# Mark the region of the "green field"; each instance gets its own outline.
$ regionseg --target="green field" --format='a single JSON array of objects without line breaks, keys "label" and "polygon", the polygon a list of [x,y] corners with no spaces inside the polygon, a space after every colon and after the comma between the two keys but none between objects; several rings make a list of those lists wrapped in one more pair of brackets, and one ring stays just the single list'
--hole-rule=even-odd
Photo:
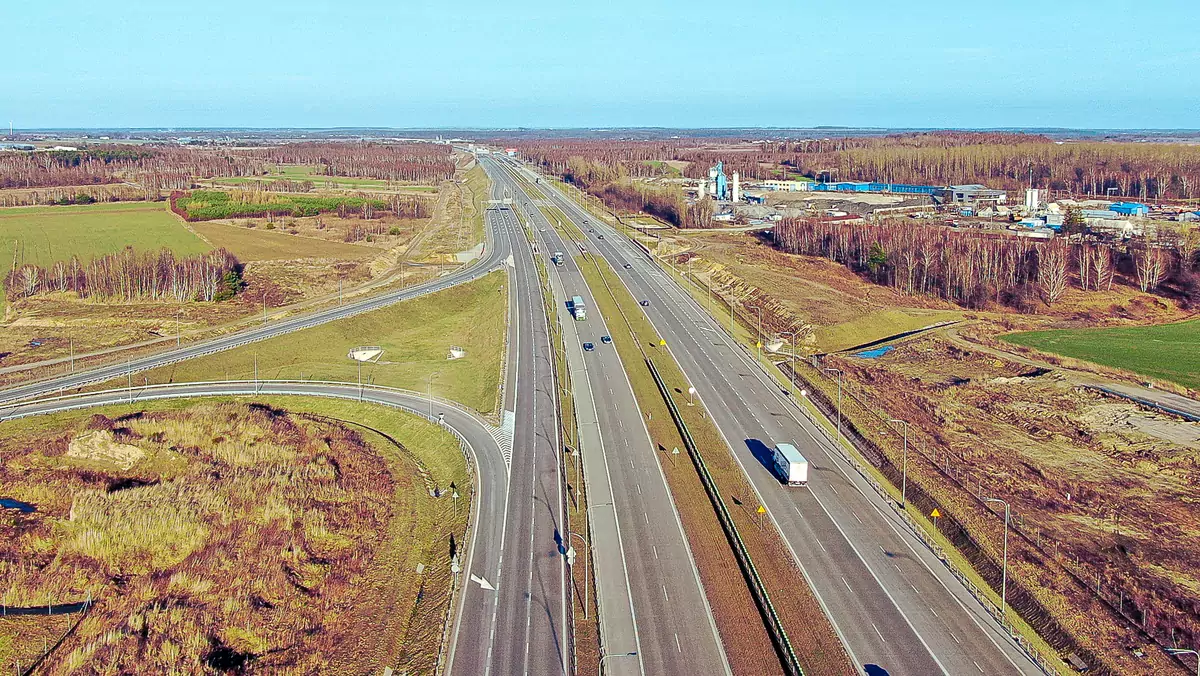
[{"label": "green field", "polygon": [[343,260],[358,260],[367,259],[379,254],[381,250],[359,245],[304,237],[258,229],[253,229],[221,223],[207,222],[197,222],[192,224],[195,231],[210,241],[214,246],[226,248],[243,262],[270,260],[283,260],[303,258],[331,258]]},{"label": "green field", "polygon": [[[188,220],[210,220],[237,217],[260,217],[272,214],[281,215],[285,214],[297,217],[310,216],[336,211],[343,206],[355,211],[368,203],[377,209],[386,209],[388,205],[384,200],[370,200],[359,197],[341,195],[335,196],[300,195],[289,193],[269,193],[237,191],[233,194],[224,191],[210,190],[197,190],[176,200],[176,205],[188,215]],[[257,202],[245,201],[250,195],[262,200]]]},{"label": "green field", "polygon": [[140,250],[153,250],[165,247],[181,255],[202,253],[211,247],[191,232],[161,203],[130,202],[79,206],[19,207],[0,209],[0,273],[7,274],[12,265],[15,241],[17,253],[17,263],[31,263],[47,266],[58,260],[67,260],[74,254],[85,260],[95,256],[118,251],[128,245]]},{"label": "green field", "polygon": [[[331,176],[318,173],[319,167],[304,165],[280,165],[270,167],[268,175],[241,177],[226,177],[212,179],[215,184],[238,186],[261,182],[267,182],[279,180],[304,181],[312,181],[318,188],[332,183],[335,187],[349,189],[377,189],[397,186],[397,184],[385,180],[353,177]],[[436,192],[437,188],[432,186],[404,185],[403,190],[423,192]]]},{"label": "green field", "polygon": [[[239,348],[153,370],[146,374],[150,383],[197,381],[221,379],[253,379],[256,355],[260,379],[307,379],[355,382],[358,374],[357,363],[347,358],[350,349],[367,344],[385,349],[379,363],[362,365],[363,382],[427,392],[430,373],[437,372],[432,392],[485,413],[495,410],[504,345],[506,316],[505,274],[497,271],[476,281],[371,312]],[[447,360],[450,345],[466,348],[465,358]]]},{"label": "green field", "polygon": [[1152,326],[1093,329],[1037,331],[1010,334],[1002,337],[1006,341],[1051,353],[1067,356],[1174,382],[1193,389],[1200,389],[1200,319],[1185,322]]}]

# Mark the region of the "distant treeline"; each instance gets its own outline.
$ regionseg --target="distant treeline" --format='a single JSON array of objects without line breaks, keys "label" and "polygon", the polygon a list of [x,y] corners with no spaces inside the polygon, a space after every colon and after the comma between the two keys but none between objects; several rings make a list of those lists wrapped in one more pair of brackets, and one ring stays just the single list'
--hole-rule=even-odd
[{"label": "distant treeline", "polygon": [[674,185],[654,186],[632,181],[622,165],[591,161],[573,155],[561,164],[549,164],[545,166],[563,178],[599,198],[611,209],[634,212],[642,211],[678,227],[706,227],[710,222],[712,211],[712,203],[705,201],[689,206],[681,189]]},{"label": "distant treeline", "polygon": [[254,190],[234,190],[230,191],[198,190],[190,193],[173,193],[170,199],[172,211],[189,221],[198,221],[242,217],[288,216],[296,217],[313,216],[325,213],[336,213],[342,217],[357,215],[368,220],[390,212],[399,218],[425,218],[430,216],[430,209],[425,199],[409,195],[396,195],[386,199],[376,199],[358,196],[317,196],[273,193]]},{"label": "distant treeline", "polygon": [[1070,242],[1063,238],[1037,243],[1027,238],[958,232],[938,226],[914,226],[908,223],[871,225],[804,219],[785,219],[773,229],[774,244],[783,252],[823,257],[846,266],[877,283],[893,287],[898,293],[932,295],[974,309],[992,304],[1005,305],[1024,311],[1035,309],[1037,300],[1053,306],[1071,286],[1086,291],[1108,290],[1118,277],[1145,292],[1166,292],[1193,303],[1200,302],[1200,277],[1196,272],[1197,237],[1182,238],[1170,243],[1149,241],[1126,245],[1088,241]]},{"label": "distant treeline", "polygon": [[737,171],[743,179],[785,178],[799,175],[821,179],[940,185],[979,183],[1002,189],[1019,190],[1029,185],[1081,195],[1116,195],[1152,199],[1194,199],[1200,196],[1200,146],[1168,143],[1078,142],[1057,143],[1041,135],[967,132],[932,132],[882,136],[771,142],[746,142],[735,139],[682,139],[649,141],[542,140],[520,142],[522,153],[554,173],[564,174],[573,158],[633,177],[667,176],[675,171],[656,161],[671,160],[686,162],[685,177],[700,178],[720,159],[728,172]]},{"label": "distant treeline", "polygon": [[0,153],[0,189],[98,185],[126,182],[135,184],[148,196],[157,197],[161,190],[188,190],[195,178],[248,177],[264,175],[271,164],[292,163],[318,166],[318,172],[330,175],[433,183],[452,178],[456,167],[450,146],[425,143],[398,144],[350,143],[300,143],[261,148],[210,148],[159,146],[98,146],[81,150],[23,153]]},{"label": "distant treeline", "polygon": [[67,261],[57,261],[48,268],[31,264],[22,265],[9,272],[4,281],[6,296],[10,301],[48,293],[61,292],[75,293],[81,298],[122,301],[171,300],[178,302],[195,301],[220,301],[232,298],[243,288],[242,266],[234,255],[224,249],[178,259],[166,248],[156,252],[138,252],[128,246],[121,251],[93,258],[85,263],[74,257]]}]

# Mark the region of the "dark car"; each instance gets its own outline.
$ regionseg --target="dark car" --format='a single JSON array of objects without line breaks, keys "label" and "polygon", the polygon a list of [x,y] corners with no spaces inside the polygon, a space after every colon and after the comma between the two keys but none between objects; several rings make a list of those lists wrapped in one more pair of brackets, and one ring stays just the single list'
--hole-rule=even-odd
[{"label": "dark car", "polygon": [[586,351],[593,351],[595,348],[594,344],[590,342],[585,342],[582,346],[585,352]]},{"label": "dark car", "polygon": [[604,235],[603,234],[599,234],[598,237],[598,239],[604,239]]},{"label": "dark car", "polygon": [[646,307],[650,305],[650,304],[649,300],[644,300],[640,301],[640,306]]},{"label": "dark car", "polygon": [[633,266],[629,263],[625,263],[623,267],[625,269],[631,269],[632,267]]},{"label": "dark car", "polygon": [[605,335],[601,337],[601,342],[604,344],[609,344],[612,342],[612,338],[607,335]]}]

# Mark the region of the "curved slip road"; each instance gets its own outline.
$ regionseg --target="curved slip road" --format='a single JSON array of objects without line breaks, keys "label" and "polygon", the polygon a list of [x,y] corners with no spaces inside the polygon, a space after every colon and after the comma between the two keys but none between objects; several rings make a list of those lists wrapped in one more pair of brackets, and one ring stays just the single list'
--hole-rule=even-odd
[{"label": "curved slip road", "polygon": [[[596,233],[589,235],[588,246],[606,259],[635,298],[651,301],[645,311],[686,374],[760,496],[859,668],[875,664],[892,674],[1037,674],[1041,673],[942,564],[910,532],[892,508],[781,389],[694,299],[626,237],[580,208],[557,189],[547,187],[548,198],[578,225],[589,219]],[[783,486],[768,466],[764,451],[781,440],[795,444],[810,461],[814,477],[806,489]]]},{"label": "curved slip road", "polygon": [[180,383],[46,398],[3,407],[0,411],[0,421],[78,409],[156,400],[203,397],[289,395],[347,399],[385,405],[442,423],[459,437],[473,466],[476,498],[473,504],[472,525],[459,582],[458,608],[447,648],[447,667],[453,667],[463,649],[460,640],[460,628],[470,613],[467,609],[488,606],[489,593],[476,583],[468,583],[472,575],[487,579],[497,579],[499,571],[499,549],[487,544],[500,541],[508,486],[506,463],[497,438],[497,431],[474,413],[455,404],[400,390],[350,384],[288,381],[238,381],[234,382]]}]

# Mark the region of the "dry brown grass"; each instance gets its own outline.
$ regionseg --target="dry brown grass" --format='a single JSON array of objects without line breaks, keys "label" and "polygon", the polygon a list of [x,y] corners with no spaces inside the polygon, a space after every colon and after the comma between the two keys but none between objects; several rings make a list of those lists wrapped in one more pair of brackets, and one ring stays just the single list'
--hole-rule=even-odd
[{"label": "dry brown grass", "polygon": [[[389,665],[409,665],[422,671],[435,664],[448,597],[448,557],[444,537],[462,526],[468,502],[461,499],[459,520],[451,517],[450,505],[426,496],[446,474],[439,468],[435,477],[406,448],[371,431],[262,405],[205,402],[179,411],[145,412],[137,409],[116,418],[76,416],[66,431],[8,423],[0,445],[0,494],[35,503],[39,511],[19,516],[7,513],[0,527],[0,589],[8,605],[81,600],[90,594],[100,602],[46,666],[46,673],[82,673],[246,670],[276,673],[367,672]],[[129,457],[94,452],[83,458],[68,455],[73,440],[82,434],[142,450],[145,457],[125,467]],[[418,559],[430,567],[423,580],[413,574]],[[15,638],[0,624],[0,648]]]}]

